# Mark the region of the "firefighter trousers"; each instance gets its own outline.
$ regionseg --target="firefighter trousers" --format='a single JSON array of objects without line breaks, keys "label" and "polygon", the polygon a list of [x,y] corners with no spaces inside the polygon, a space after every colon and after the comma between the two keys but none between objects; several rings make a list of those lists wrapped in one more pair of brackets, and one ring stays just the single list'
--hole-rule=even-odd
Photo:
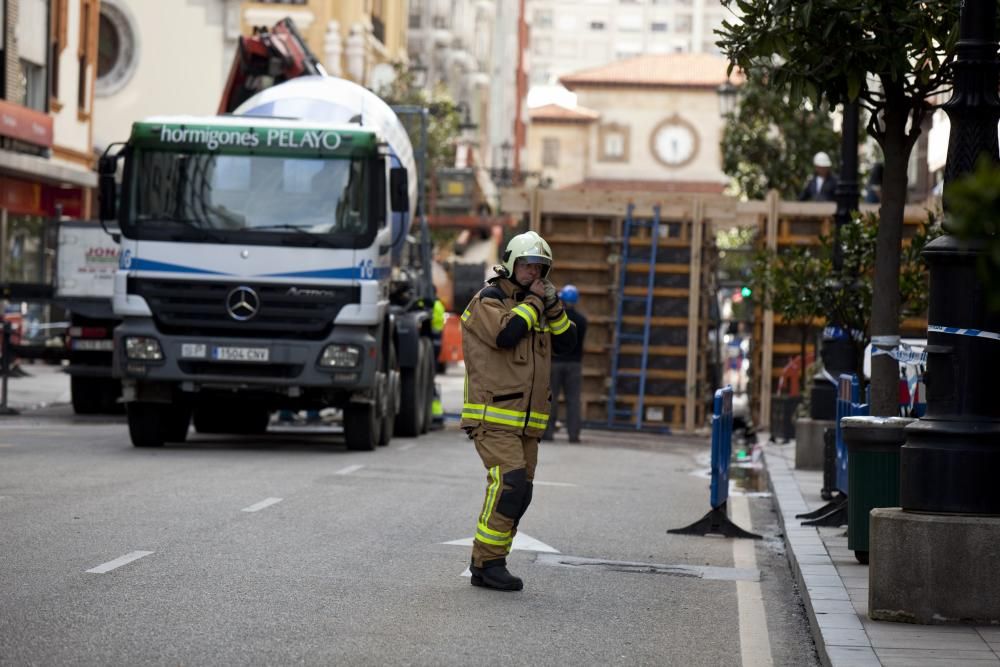
[{"label": "firefighter trousers", "polygon": [[470,434],[475,443],[476,449],[487,471],[487,485],[484,503],[478,518],[472,553],[472,563],[477,567],[483,567],[484,562],[505,558],[509,552],[520,520],[531,501],[534,475],[537,462],[538,448],[538,438],[499,429],[490,429],[481,425],[474,429]]}]

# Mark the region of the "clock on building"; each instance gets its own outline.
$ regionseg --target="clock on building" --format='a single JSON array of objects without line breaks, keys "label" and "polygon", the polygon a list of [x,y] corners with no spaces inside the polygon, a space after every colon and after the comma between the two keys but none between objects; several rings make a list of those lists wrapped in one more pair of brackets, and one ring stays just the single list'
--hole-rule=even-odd
[{"label": "clock on building", "polygon": [[698,136],[695,129],[691,124],[675,114],[659,123],[654,129],[651,135],[651,150],[655,158],[661,163],[669,167],[680,167],[689,163],[696,155],[698,148]]}]

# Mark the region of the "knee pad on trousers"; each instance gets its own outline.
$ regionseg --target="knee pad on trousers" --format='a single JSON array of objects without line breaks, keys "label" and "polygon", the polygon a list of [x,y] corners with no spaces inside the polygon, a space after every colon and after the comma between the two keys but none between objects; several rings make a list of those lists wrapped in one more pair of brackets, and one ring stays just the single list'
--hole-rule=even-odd
[{"label": "knee pad on trousers", "polygon": [[526,470],[522,468],[510,471],[503,475],[504,488],[496,505],[496,511],[504,516],[516,521],[521,517],[526,507],[525,499],[528,493],[529,486],[526,475]]}]

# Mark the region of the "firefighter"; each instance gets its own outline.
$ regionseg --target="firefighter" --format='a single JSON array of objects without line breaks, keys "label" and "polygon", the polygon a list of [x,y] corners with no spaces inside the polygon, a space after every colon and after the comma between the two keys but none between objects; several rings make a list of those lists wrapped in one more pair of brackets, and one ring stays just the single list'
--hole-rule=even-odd
[{"label": "firefighter", "polygon": [[550,368],[552,351],[569,352],[576,343],[576,329],[566,314],[552,282],[548,278],[553,264],[550,246],[535,232],[527,232],[510,239],[500,265],[493,268],[497,274],[471,301],[461,318],[463,351],[466,367],[466,384],[461,426],[473,441],[487,471],[487,488],[473,544],[471,569],[473,585],[508,591],[522,590],[524,582],[507,571],[506,560],[520,520],[531,500],[539,439],[547,426],[550,402]]}]

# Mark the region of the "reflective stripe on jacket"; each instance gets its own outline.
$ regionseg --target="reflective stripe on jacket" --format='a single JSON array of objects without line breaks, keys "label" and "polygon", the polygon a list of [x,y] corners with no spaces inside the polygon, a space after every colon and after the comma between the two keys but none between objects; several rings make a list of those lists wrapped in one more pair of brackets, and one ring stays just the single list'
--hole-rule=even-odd
[{"label": "reflective stripe on jacket", "polygon": [[[552,344],[551,335],[564,333],[571,325],[564,311],[551,322],[546,321],[541,300],[534,294],[525,294],[507,279],[497,278],[475,296],[462,316],[462,341],[466,372],[465,393],[461,424],[463,428],[486,424],[492,427],[537,436],[545,431],[549,417]],[[499,348],[496,338],[512,318],[522,318],[528,326],[528,333],[512,348]]]}]

